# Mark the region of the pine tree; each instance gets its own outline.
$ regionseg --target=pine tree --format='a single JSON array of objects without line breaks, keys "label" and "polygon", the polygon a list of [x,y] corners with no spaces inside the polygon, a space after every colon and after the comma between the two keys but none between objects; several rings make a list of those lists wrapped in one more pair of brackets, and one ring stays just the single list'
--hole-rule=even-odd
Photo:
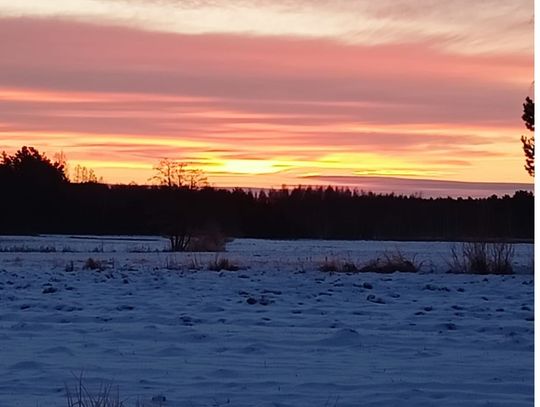
[{"label": "pine tree", "polygon": [[522,143],[526,161],[525,168],[529,175],[534,176],[534,150],[535,146],[534,135],[534,102],[531,98],[527,97],[525,102],[523,105],[523,112],[522,119],[525,123],[526,128],[533,132],[533,136],[529,137],[523,136],[521,138]]}]

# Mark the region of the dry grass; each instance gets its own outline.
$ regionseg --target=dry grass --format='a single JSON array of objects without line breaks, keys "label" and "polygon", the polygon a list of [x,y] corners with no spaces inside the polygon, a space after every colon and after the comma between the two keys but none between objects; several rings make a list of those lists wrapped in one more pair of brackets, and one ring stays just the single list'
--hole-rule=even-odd
[{"label": "dry grass", "polygon": [[514,248],[512,244],[506,243],[467,242],[462,244],[461,247],[453,246],[451,259],[448,263],[451,272],[456,273],[489,274],[501,274],[505,275],[513,273],[512,261],[514,254]]},{"label": "dry grass", "polygon": [[325,261],[319,266],[319,270],[323,272],[338,272],[351,273],[359,271],[357,267],[353,262],[349,261],[343,261],[333,258],[329,259],[325,256]]},{"label": "dry grass", "polygon": [[209,231],[205,231],[192,233],[186,232],[182,234],[172,235],[168,237],[170,242],[168,250],[174,252],[224,252],[226,249],[226,244],[233,240],[227,237],[217,230],[211,230]]},{"label": "dry grass", "polygon": [[66,384],[65,387],[67,407],[125,407],[124,401],[120,399],[118,387],[114,388],[111,384],[101,384],[98,390],[94,392],[89,390],[83,382],[82,373],[77,379],[77,384],[71,387]]},{"label": "dry grass", "polygon": [[240,267],[236,264],[227,258],[221,258],[217,256],[216,257],[213,261],[209,263],[208,268],[208,270],[215,271],[223,271],[221,270],[230,271],[236,271],[240,270]]},{"label": "dry grass", "polygon": [[54,246],[45,246],[33,247],[25,245],[21,245],[23,246],[18,246],[0,247],[0,252],[13,253],[53,253],[57,252],[56,247]]},{"label": "dry grass", "polygon": [[[70,387],[67,383],[65,386],[65,391],[67,407],[127,407],[127,400],[120,397],[119,387],[109,384],[101,383],[97,390],[93,391],[88,388],[84,382],[82,372],[79,376],[75,376],[76,383]],[[165,405],[165,397],[161,396],[156,396],[152,398],[151,407],[160,407]],[[150,407],[150,405],[136,399],[134,407]]]},{"label": "dry grass", "polygon": [[184,270],[185,268],[183,264],[177,261],[176,257],[167,256],[165,260],[165,269],[169,270],[176,271]]},{"label": "dry grass", "polygon": [[351,261],[345,261],[334,258],[330,258],[325,257],[325,261],[319,266],[319,270],[325,272],[339,272],[348,273],[365,272],[386,273],[403,272],[414,273],[420,271],[424,263],[416,261],[416,257],[408,258],[398,250],[392,252],[385,252],[379,257],[369,261],[362,267],[356,266],[358,265]]},{"label": "dry grass", "polygon": [[398,250],[391,252],[386,252],[379,258],[368,261],[359,271],[362,272],[389,273],[400,272],[411,273],[415,273],[421,270],[423,263],[417,261],[415,255],[411,258],[407,258],[403,253]]}]

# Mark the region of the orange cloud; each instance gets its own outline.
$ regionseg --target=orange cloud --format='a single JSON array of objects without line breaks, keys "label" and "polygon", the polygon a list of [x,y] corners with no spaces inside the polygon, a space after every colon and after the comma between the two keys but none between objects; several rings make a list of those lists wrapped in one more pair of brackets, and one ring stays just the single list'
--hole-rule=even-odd
[{"label": "orange cloud", "polygon": [[51,153],[62,149],[74,163],[84,163],[100,168],[106,181],[144,182],[150,177],[153,164],[163,157],[179,158],[207,170],[214,183],[259,186],[301,183],[310,174],[318,174],[318,180],[369,174],[480,181],[529,181],[523,169],[519,135],[525,132],[520,121],[521,105],[532,80],[533,57],[527,53],[459,54],[442,51],[433,39],[413,43],[351,44],[332,40],[216,34],[200,35],[170,34],[47,19],[0,19],[0,36],[12,40],[0,42],[0,111],[0,149],[13,150],[27,143]]}]

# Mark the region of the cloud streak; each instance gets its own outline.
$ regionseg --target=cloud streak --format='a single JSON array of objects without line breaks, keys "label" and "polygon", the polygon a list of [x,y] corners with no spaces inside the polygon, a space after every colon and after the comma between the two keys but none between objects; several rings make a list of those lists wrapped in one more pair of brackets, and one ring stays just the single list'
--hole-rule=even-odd
[{"label": "cloud streak", "polygon": [[[51,152],[62,149],[76,162],[103,162],[113,169],[104,176],[113,180],[148,180],[152,161],[165,156],[183,158],[208,170],[216,182],[254,182],[237,176],[244,174],[279,174],[283,177],[258,177],[256,183],[299,183],[307,175],[324,171],[344,178],[355,174],[408,175],[446,179],[525,181],[518,135],[523,133],[520,118],[521,103],[531,84],[533,59],[528,52],[510,52],[504,47],[492,53],[455,52],[435,41],[436,36],[405,37],[403,41],[343,41],[338,35],[315,39],[288,33],[278,36],[215,32],[204,34],[147,31],[135,27],[95,25],[74,19],[26,18],[0,18],[0,36],[11,40],[0,42],[0,110],[1,149],[13,150],[23,144],[34,144]],[[362,9],[366,15],[382,13],[381,18],[396,18],[389,9]],[[3,14],[16,13],[0,1]],[[340,8],[321,1],[319,11],[328,7]],[[124,173],[113,162],[127,164]],[[296,2],[292,7],[297,11],[306,6]],[[179,7],[173,1],[166,7]]]},{"label": "cloud streak", "polygon": [[332,38],[345,42],[370,45],[406,41],[423,41],[436,38],[440,47],[460,53],[504,51],[532,52],[533,44],[531,35],[532,25],[533,0],[488,0],[473,2],[466,0],[452,0],[443,2],[436,0],[380,0],[376,2],[361,0],[308,1],[304,0],[234,0],[228,1],[154,0],[58,0],[53,2],[0,0],[0,13],[5,16],[18,17],[22,16],[61,17],[88,22],[101,21],[111,24],[184,34],[200,34],[219,33],[266,36],[292,36],[316,38]]}]

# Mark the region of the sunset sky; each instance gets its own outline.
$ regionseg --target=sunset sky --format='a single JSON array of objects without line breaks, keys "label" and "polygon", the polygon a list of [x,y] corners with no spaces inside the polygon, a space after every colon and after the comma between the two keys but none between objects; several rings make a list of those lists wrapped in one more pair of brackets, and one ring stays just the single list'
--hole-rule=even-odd
[{"label": "sunset sky", "polygon": [[51,156],[62,149],[72,166],[79,164],[92,168],[109,183],[147,182],[160,158],[179,159],[206,171],[213,186],[265,187],[303,184],[360,186],[392,185],[392,176],[405,192],[417,192],[436,181],[459,181],[437,184],[436,189],[453,188],[474,181],[464,190],[502,191],[496,183],[524,184],[533,182],[524,169],[524,160],[519,137],[527,132],[520,118],[525,97],[533,94],[533,0],[327,0],[53,0],[0,0],[0,149],[12,153],[23,145],[32,145]]}]

